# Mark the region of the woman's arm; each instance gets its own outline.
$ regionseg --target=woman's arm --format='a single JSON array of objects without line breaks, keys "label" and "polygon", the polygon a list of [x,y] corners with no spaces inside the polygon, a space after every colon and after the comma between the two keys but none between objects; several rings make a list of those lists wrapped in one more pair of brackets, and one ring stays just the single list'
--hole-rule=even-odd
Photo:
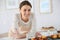
[{"label": "woman's arm", "polygon": [[10,29],[9,31],[9,35],[8,33],[9,37],[11,37],[19,39],[26,38],[26,33],[22,34],[19,34],[18,31],[14,30],[16,31],[14,33],[12,29]]}]

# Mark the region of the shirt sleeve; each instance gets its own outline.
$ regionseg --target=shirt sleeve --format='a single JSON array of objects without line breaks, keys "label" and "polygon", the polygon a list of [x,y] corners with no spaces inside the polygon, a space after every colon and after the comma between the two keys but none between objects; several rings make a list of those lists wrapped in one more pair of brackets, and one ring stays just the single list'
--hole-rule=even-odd
[{"label": "shirt sleeve", "polygon": [[13,28],[14,26],[15,30],[18,26],[18,20],[19,22],[18,18],[18,14],[15,14],[14,17],[12,25]]},{"label": "shirt sleeve", "polygon": [[9,30],[9,34],[8,34],[10,38],[11,36],[11,30],[14,34],[18,26],[18,21],[17,14],[16,14],[12,16],[15,16],[13,17],[13,21],[11,26]]},{"label": "shirt sleeve", "polygon": [[18,21],[17,14],[15,14],[13,18],[13,21],[11,26],[9,30],[10,31],[11,29],[14,33],[15,31],[18,27]]}]

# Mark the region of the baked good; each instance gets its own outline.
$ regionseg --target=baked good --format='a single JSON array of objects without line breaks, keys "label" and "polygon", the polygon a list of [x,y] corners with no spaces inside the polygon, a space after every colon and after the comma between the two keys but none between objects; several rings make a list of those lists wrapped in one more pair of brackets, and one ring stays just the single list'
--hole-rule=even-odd
[{"label": "baked good", "polygon": [[50,31],[54,30],[55,28],[52,26],[48,28]]},{"label": "baked good", "polygon": [[42,27],[41,31],[42,30],[47,31],[48,29],[48,27]]},{"label": "baked good", "polygon": [[48,38],[45,36],[41,36],[41,38],[46,39],[44,38]]},{"label": "baked good", "polygon": [[57,34],[53,34],[55,35],[51,35],[51,38],[57,38]]},{"label": "baked good", "polygon": [[60,33],[58,33],[58,38],[60,38]]}]

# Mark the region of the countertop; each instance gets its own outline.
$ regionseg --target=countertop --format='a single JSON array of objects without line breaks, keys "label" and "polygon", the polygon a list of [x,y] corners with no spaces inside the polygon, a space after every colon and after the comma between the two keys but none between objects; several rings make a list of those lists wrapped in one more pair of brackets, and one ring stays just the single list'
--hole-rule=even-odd
[{"label": "countertop", "polygon": [[[14,40],[8,37],[8,32],[6,33],[0,34],[0,40]],[[14,39],[17,40],[28,40],[26,38],[24,39]]]},{"label": "countertop", "polygon": [[[2,33],[4,34],[0,34],[0,40],[14,40],[8,37],[8,33]],[[27,38],[23,39],[14,39],[17,40],[27,40]],[[60,40],[60,39],[47,39],[50,40]]]}]

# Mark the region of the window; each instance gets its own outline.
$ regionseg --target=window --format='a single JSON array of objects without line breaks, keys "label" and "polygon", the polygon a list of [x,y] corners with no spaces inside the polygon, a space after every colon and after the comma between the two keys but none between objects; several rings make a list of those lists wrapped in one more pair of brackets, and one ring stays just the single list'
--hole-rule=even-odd
[{"label": "window", "polygon": [[52,4],[51,0],[40,0],[40,13],[51,13],[52,11],[52,7],[51,2]]}]

